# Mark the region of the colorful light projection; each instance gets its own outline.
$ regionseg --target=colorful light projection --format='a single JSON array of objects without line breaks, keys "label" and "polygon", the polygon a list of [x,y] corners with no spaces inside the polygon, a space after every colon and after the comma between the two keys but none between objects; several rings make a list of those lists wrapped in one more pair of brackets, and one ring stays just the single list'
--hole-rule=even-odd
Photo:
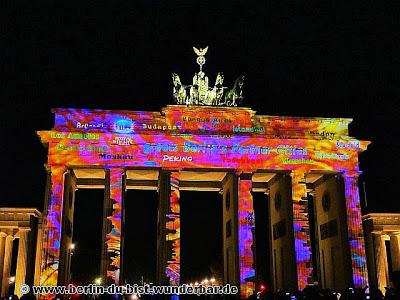
[{"label": "colorful light projection", "polygon": [[[153,167],[169,169],[198,168],[217,168],[240,170],[283,170],[294,171],[293,179],[294,223],[296,242],[295,246],[300,289],[306,285],[310,274],[310,249],[306,244],[309,239],[308,234],[307,213],[303,200],[305,195],[304,184],[299,183],[308,171],[334,171],[340,173],[358,173],[358,154],[367,148],[368,142],[357,140],[348,136],[349,119],[301,118],[287,117],[256,116],[252,110],[245,108],[221,108],[169,106],[160,113],[119,111],[61,109],[55,110],[56,122],[52,131],[42,131],[38,133],[43,143],[49,144],[48,164],[53,168],[88,166],[101,166],[105,168],[140,167]],[[54,282],[57,276],[60,236],[60,223],[62,211],[62,177],[56,171],[52,178],[53,190],[46,229],[48,234],[44,249],[44,260],[45,265],[42,283]],[[368,280],[365,270],[365,253],[362,232],[357,184],[354,179],[346,179],[346,196],[354,281],[355,286],[360,286]],[[179,281],[179,202],[179,184],[171,185],[171,205],[168,240],[173,242],[175,249],[167,271],[171,284]],[[120,233],[117,221],[119,217],[117,212],[114,219],[117,234],[109,236],[115,239]],[[46,279],[46,274],[53,272],[53,280]],[[116,198],[116,203],[120,204],[120,198]],[[179,183],[179,175],[174,179]],[[112,243],[117,250],[117,243]],[[115,256],[115,266],[118,260]]]},{"label": "colorful light projection", "polygon": [[353,282],[356,287],[364,287],[368,285],[368,277],[365,247],[362,224],[362,220],[358,184],[358,173],[353,172],[351,173],[345,173],[343,177],[344,178],[345,192],[348,229],[348,239],[349,239],[353,273]]},{"label": "colorful light projection", "polygon": [[180,197],[179,186],[179,172],[171,172],[170,177],[170,196],[169,211],[167,214],[167,220],[166,224],[167,232],[166,240],[170,243],[169,247],[171,247],[171,257],[167,260],[166,272],[170,285],[180,285],[180,206],[179,201]]},{"label": "colorful light projection", "polygon": [[[251,175],[248,179],[239,178],[239,194],[238,213],[239,233],[238,231],[239,239],[239,257],[240,279],[240,293],[241,297],[246,299],[253,294],[255,287],[255,283],[253,282],[255,275],[255,271],[253,266],[254,260],[254,256],[252,248],[253,244],[253,235],[255,224],[252,193],[251,195],[252,187]],[[244,174],[247,175],[251,174]]]},{"label": "colorful light projection", "polygon": [[310,236],[308,213],[306,184],[304,175],[301,171],[297,170],[292,172],[291,171],[292,183],[293,218],[294,226],[295,250],[297,266],[298,288],[302,290],[306,287],[312,274],[313,267],[312,266],[312,258]]},{"label": "colorful light projection", "polygon": [[[89,138],[69,132],[62,133],[51,131],[40,132],[42,140],[49,143],[49,164],[82,166],[91,165],[117,167],[125,166],[136,167],[192,168],[270,169],[287,170],[301,169],[308,170],[333,170],[338,171],[350,169],[354,169],[358,162],[358,153],[360,149],[344,148],[338,148],[335,140],[277,139],[271,139],[259,137],[234,136],[229,138],[218,138],[214,136],[196,135],[139,134],[119,135],[102,133],[96,134],[94,138]],[[117,137],[123,142],[116,144]]]},{"label": "colorful light projection", "polygon": [[274,138],[294,138],[327,139],[339,140],[344,136],[348,136],[348,125],[352,119],[334,118],[311,118],[289,117],[255,115],[255,112],[248,108],[237,107],[233,109],[217,107],[184,107],[178,105],[165,107],[161,112],[125,111],[93,110],[87,109],[55,109],[55,125],[52,130],[64,132],[69,131],[86,133],[90,132],[95,133],[143,133],[194,134],[215,134],[226,136],[250,135]]},{"label": "colorful light projection", "polygon": [[52,286],[57,285],[59,263],[62,219],[64,188],[64,175],[66,171],[65,166],[52,165],[49,171],[50,179],[50,185],[49,204],[47,214],[45,218],[43,242],[42,261],[40,281],[40,285],[47,285]]},{"label": "colorful light projection", "polygon": [[120,168],[110,168],[110,198],[113,204],[112,206],[113,208],[112,215],[108,218],[111,223],[111,230],[106,237],[107,251],[110,255],[110,263],[108,267],[107,273],[107,277],[111,279],[115,284],[119,284],[120,274],[120,266],[121,244],[122,213],[122,200],[124,188],[123,179],[124,181],[124,169]]}]

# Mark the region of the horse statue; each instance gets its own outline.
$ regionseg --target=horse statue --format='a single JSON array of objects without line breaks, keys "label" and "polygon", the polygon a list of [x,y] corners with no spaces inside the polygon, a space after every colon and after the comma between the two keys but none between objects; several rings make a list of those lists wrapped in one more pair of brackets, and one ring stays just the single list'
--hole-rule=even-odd
[{"label": "horse statue", "polygon": [[187,101],[191,102],[187,105],[191,104],[194,105],[198,105],[199,103],[199,95],[198,86],[196,85],[191,85],[189,91],[189,100]]},{"label": "horse statue", "polygon": [[234,83],[233,88],[224,93],[227,88],[223,86],[224,76],[222,72],[218,73],[216,79],[214,87],[208,87],[208,79],[203,72],[199,72],[194,76],[192,85],[182,85],[180,78],[176,73],[172,73],[173,89],[173,96],[176,104],[187,105],[201,105],[224,106],[237,106],[243,99],[243,93],[244,77],[243,75],[237,78]]},{"label": "horse statue", "polygon": [[213,105],[215,106],[220,105],[221,100],[223,95],[223,92],[225,88],[222,84],[223,84],[224,76],[221,72],[217,74],[217,75],[214,87],[208,91],[207,95],[208,105]]},{"label": "horse statue", "polygon": [[215,105],[219,105],[222,99],[224,91],[224,89],[226,89],[227,88],[223,86],[224,77],[223,73],[220,72],[217,74],[215,86],[214,88],[216,89],[215,101]]},{"label": "horse statue", "polygon": [[244,75],[242,75],[236,79],[234,83],[233,88],[228,91],[225,95],[225,104],[228,106],[237,106],[243,99],[243,93],[242,89],[244,84]]},{"label": "horse statue", "polygon": [[187,96],[186,95],[186,91],[185,87],[181,84],[180,77],[175,73],[172,74],[173,86],[173,97],[177,104],[185,104]]}]

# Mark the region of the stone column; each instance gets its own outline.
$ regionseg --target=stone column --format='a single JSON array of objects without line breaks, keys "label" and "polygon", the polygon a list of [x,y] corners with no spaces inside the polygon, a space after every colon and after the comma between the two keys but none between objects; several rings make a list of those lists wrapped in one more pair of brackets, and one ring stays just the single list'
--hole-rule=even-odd
[{"label": "stone column", "polygon": [[382,291],[384,291],[384,288],[388,286],[388,275],[387,258],[385,244],[381,234],[379,233],[372,233],[373,239],[373,243],[375,265],[377,280],[377,287]]},{"label": "stone column", "polygon": [[158,185],[158,205],[157,228],[157,260],[156,283],[159,285],[168,285],[168,279],[165,272],[167,264],[167,240],[166,242],[167,230],[166,225],[167,219],[166,215],[169,208],[169,201],[171,188],[170,187],[170,173],[167,171],[161,170],[159,174]]},{"label": "stone column", "polygon": [[392,270],[395,271],[400,271],[400,233],[392,233],[394,234],[390,234],[390,247],[392,262]]},{"label": "stone column", "polygon": [[58,286],[68,285],[70,282],[71,251],[70,247],[72,243],[73,237],[73,222],[75,199],[76,184],[75,180],[75,176],[69,170],[65,173],[64,180],[64,185],[62,221],[61,239],[60,252],[60,260],[58,274]]},{"label": "stone column", "polygon": [[64,175],[66,171],[65,166],[50,166],[49,177],[49,186],[48,184],[49,191],[46,191],[46,195],[48,192],[48,199],[44,200],[47,204],[44,209],[45,213],[43,217],[43,221],[44,225],[43,230],[43,245],[41,265],[40,285],[49,286],[57,285],[59,265],[60,261],[60,250],[62,226],[62,219],[64,195]]},{"label": "stone column", "polygon": [[166,236],[167,246],[171,251],[168,253],[166,269],[165,271],[170,285],[180,285],[180,206],[179,202],[180,198],[179,185],[180,174],[179,171],[172,171],[170,174],[170,189],[169,206],[167,210],[166,219]]},{"label": "stone column", "polygon": [[224,284],[230,284],[240,287],[240,298],[245,299],[252,295],[255,288],[255,268],[254,253],[255,247],[253,239],[255,224],[252,192],[252,173],[248,172],[239,173],[241,174],[228,173],[223,182],[223,188],[222,192],[223,200],[223,246],[224,268]]},{"label": "stone column", "polygon": [[311,280],[313,268],[312,263],[312,258],[309,221],[308,214],[307,194],[305,176],[304,172],[295,169],[291,174],[292,180],[292,190],[293,212],[294,238],[296,258],[297,271],[298,285],[298,289],[304,289]]},{"label": "stone column", "polygon": [[238,244],[239,246],[238,237],[238,176],[232,173],[228,173],[223,181],[223,191],[222,189],[223,203],[222,215],[223,223],[222,233],[223,235],[223,247],[224,269],[223,276],[224,274],[224,284],[230,284],[240,287],[240,274],[239,261]]},{"label": "stone column", "polygon": [[121,272],[122,246],[123,211],[123,201],[125,190],[125,170],[122,168],[110,168],[109,172],[110,176],[109,183],[109,195],[112,206],[112,210],[111,215],[107,216],[107,218],[111,223],[111,230],[106,235],[106,240],[107,250],[109,257],[107,264],[107,278],[106,283],[110,284],[114,283],[118,285],[121,281]]},{"label": "stone column", "polygon": [[40,283],[40,277],[42,253],[43,244],[42,246],[43,230],[43,224],[41,220],[38,225],[37,237],[36,242],[36,251],[35,264],[34,271],[35,269],[34,278],[34,285],[39,285]]},{"label": "stone column", "polygon": [[251,193],[252,189],[252,173],[241,173],[238,182],[238,236],[239,258],[240,282],[240,297],[246,299],[252,295],[255,289],[255,269],[253,237],[253,232],[255,229],[255,221],[253,203],[253,198]]},{"label": "stone column", "polygon": [[[5,254],[5,249],[7,233],[6,235],[4,232],[0,232],[0,284],[2,283],[3,273],[4,260]],[[1,292],[1,286],[0,288],[0,294]]]},{"label": "stone column", "polygon": [[273,278],[271,278],[271,287],[273,291],[283,290],[288,291],[296,291],[298,286],[296,253],[294,239],[293,213],[292,192],[292,180],[289,173],[284,174],[280,173],[276,174],[272,180],[268,184],[269,202],[268,200],[269,215],[270,253],[270,271]]},{"label": "stone column", "polygon": [[3,297],[7,294],[9,286],[10,270],[11,268],[13,244],[13,236],[9,235],[6,238],[5,242],[4,261],[2,278],[1,293],[1,297]]},{"label": "stone column", "polygon": [[108,219],[111,217],[113,209],[112,210],[112,205],[110,197],[110,173],[109,169],[105,169],[104,195],[103,202],[103,221],[102,238],[101,261],[100,271],[102,278],[102,283],[107,285],[107,273],[110,257],[107,247],[107,235],[111,230],[111,221]]},{"label": "stone column", "polygon": [[17,235],[19,236],[18,252],[17,261],[16,273],[15,288],[15,293],[19,298],[23,295],[20,291],[20,286],[25,283],[26,272],[27,262],[27,237],[28,231],[26,230],[20,230]]},{"label": "stone column", "polygon": [[361,210],[358,183],[358,172],[349,172],[343,174],[345,193],[346,206],[347,220],[348,238],[352,263],[353,283],[356,288],[365,287],[368,283],[368,278],[366,257],[364,236],[362,224]]}]

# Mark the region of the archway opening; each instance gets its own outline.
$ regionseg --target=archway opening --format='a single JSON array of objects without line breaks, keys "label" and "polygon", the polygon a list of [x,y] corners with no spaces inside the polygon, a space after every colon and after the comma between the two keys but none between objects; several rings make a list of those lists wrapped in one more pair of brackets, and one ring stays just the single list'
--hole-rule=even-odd
[{"label": "archway opening", "polygon": [[124,241],[123,257],[124,273],[124,281],[131,284],[145,282],[154,284],[156,275],[157,227],[157,214],[158,196],[156,191],[144,190],[127,190],[125,201],[125,214]]},{"label": "archway opening", "polygon": [[223,276],[222,232],[222,197],[218,192],[192,191],[180,191],[181,218],[181,283],[191,283],[200,282],[205,279],[210,279],[214,277],[217,280],[221,281]]},{"label": "archway opening", "polygon": [[256,283],[260,288],[261,284],[266,287],[271,285],[271,262],[270,229],[268,197],[265,193],[261,192],[253,192],[253,204],[255,216],[255,245],[256,243],[255,252],[256,279]]},{"label": "archway opening", "polygon": [[94,282],[96,278],[101,276],[100,271],[103,221],[103,209],[104,189],[80,189],[76,191],[75,197],[74,212],[73,240],[75,247],[71,260],[71,283],[82,285],[86,285]]}]

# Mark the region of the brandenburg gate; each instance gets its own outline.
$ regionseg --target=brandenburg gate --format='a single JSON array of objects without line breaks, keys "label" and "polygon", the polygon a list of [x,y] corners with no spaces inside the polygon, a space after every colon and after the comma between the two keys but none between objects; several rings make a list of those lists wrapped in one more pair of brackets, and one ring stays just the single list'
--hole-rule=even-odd
[{"label": "brandenburg gate", "polygon": [[[42,240],[43,244],[40,262],[40,285],[66,285],[69,281],[69,246],[72,242],[73,230],[74,192],[81,188],[104,188],[103,243],[101,268],[104,283],[124,284],[124,259],[123,255],[125,214],[125,193],[127,189],[152,189],[158,191],[157,284],[180,285],[180,190],[218,190],[222,193],[223,250],[224,283],[236,284],[240,289],[241,298],[247,298],[255,289],[255,228],[252,192],[263,191],[269,206],[271,284],[273,289],[293,290],[302,289],[317,280],[322,287],[337,288],[366,286],[368,282],[358,183],[359,170],[358,155],[367,148],[368,143],[349,136],[348,126],[352,119],[334,118],[290,117],[258,115],[252,109],[238,106],[242,99],[243,76],[237,79],[232,90],[225,91],[222,73],[218,74],[215,87],[208,87],[208,79],[202,71],[206,49],[197,50],[200,69],[189,86],[181,85],[179,75],[173,74],[175,105],[169,105],[156,112],[88,109],[54,109],[55,124],[51,130],[37,132],[41,140],[48,149],[48,177]],[[309,210],[314,211],[314,221],[309,220]],[[313,205],[308,200],[310,195],[314,196]]]}]

